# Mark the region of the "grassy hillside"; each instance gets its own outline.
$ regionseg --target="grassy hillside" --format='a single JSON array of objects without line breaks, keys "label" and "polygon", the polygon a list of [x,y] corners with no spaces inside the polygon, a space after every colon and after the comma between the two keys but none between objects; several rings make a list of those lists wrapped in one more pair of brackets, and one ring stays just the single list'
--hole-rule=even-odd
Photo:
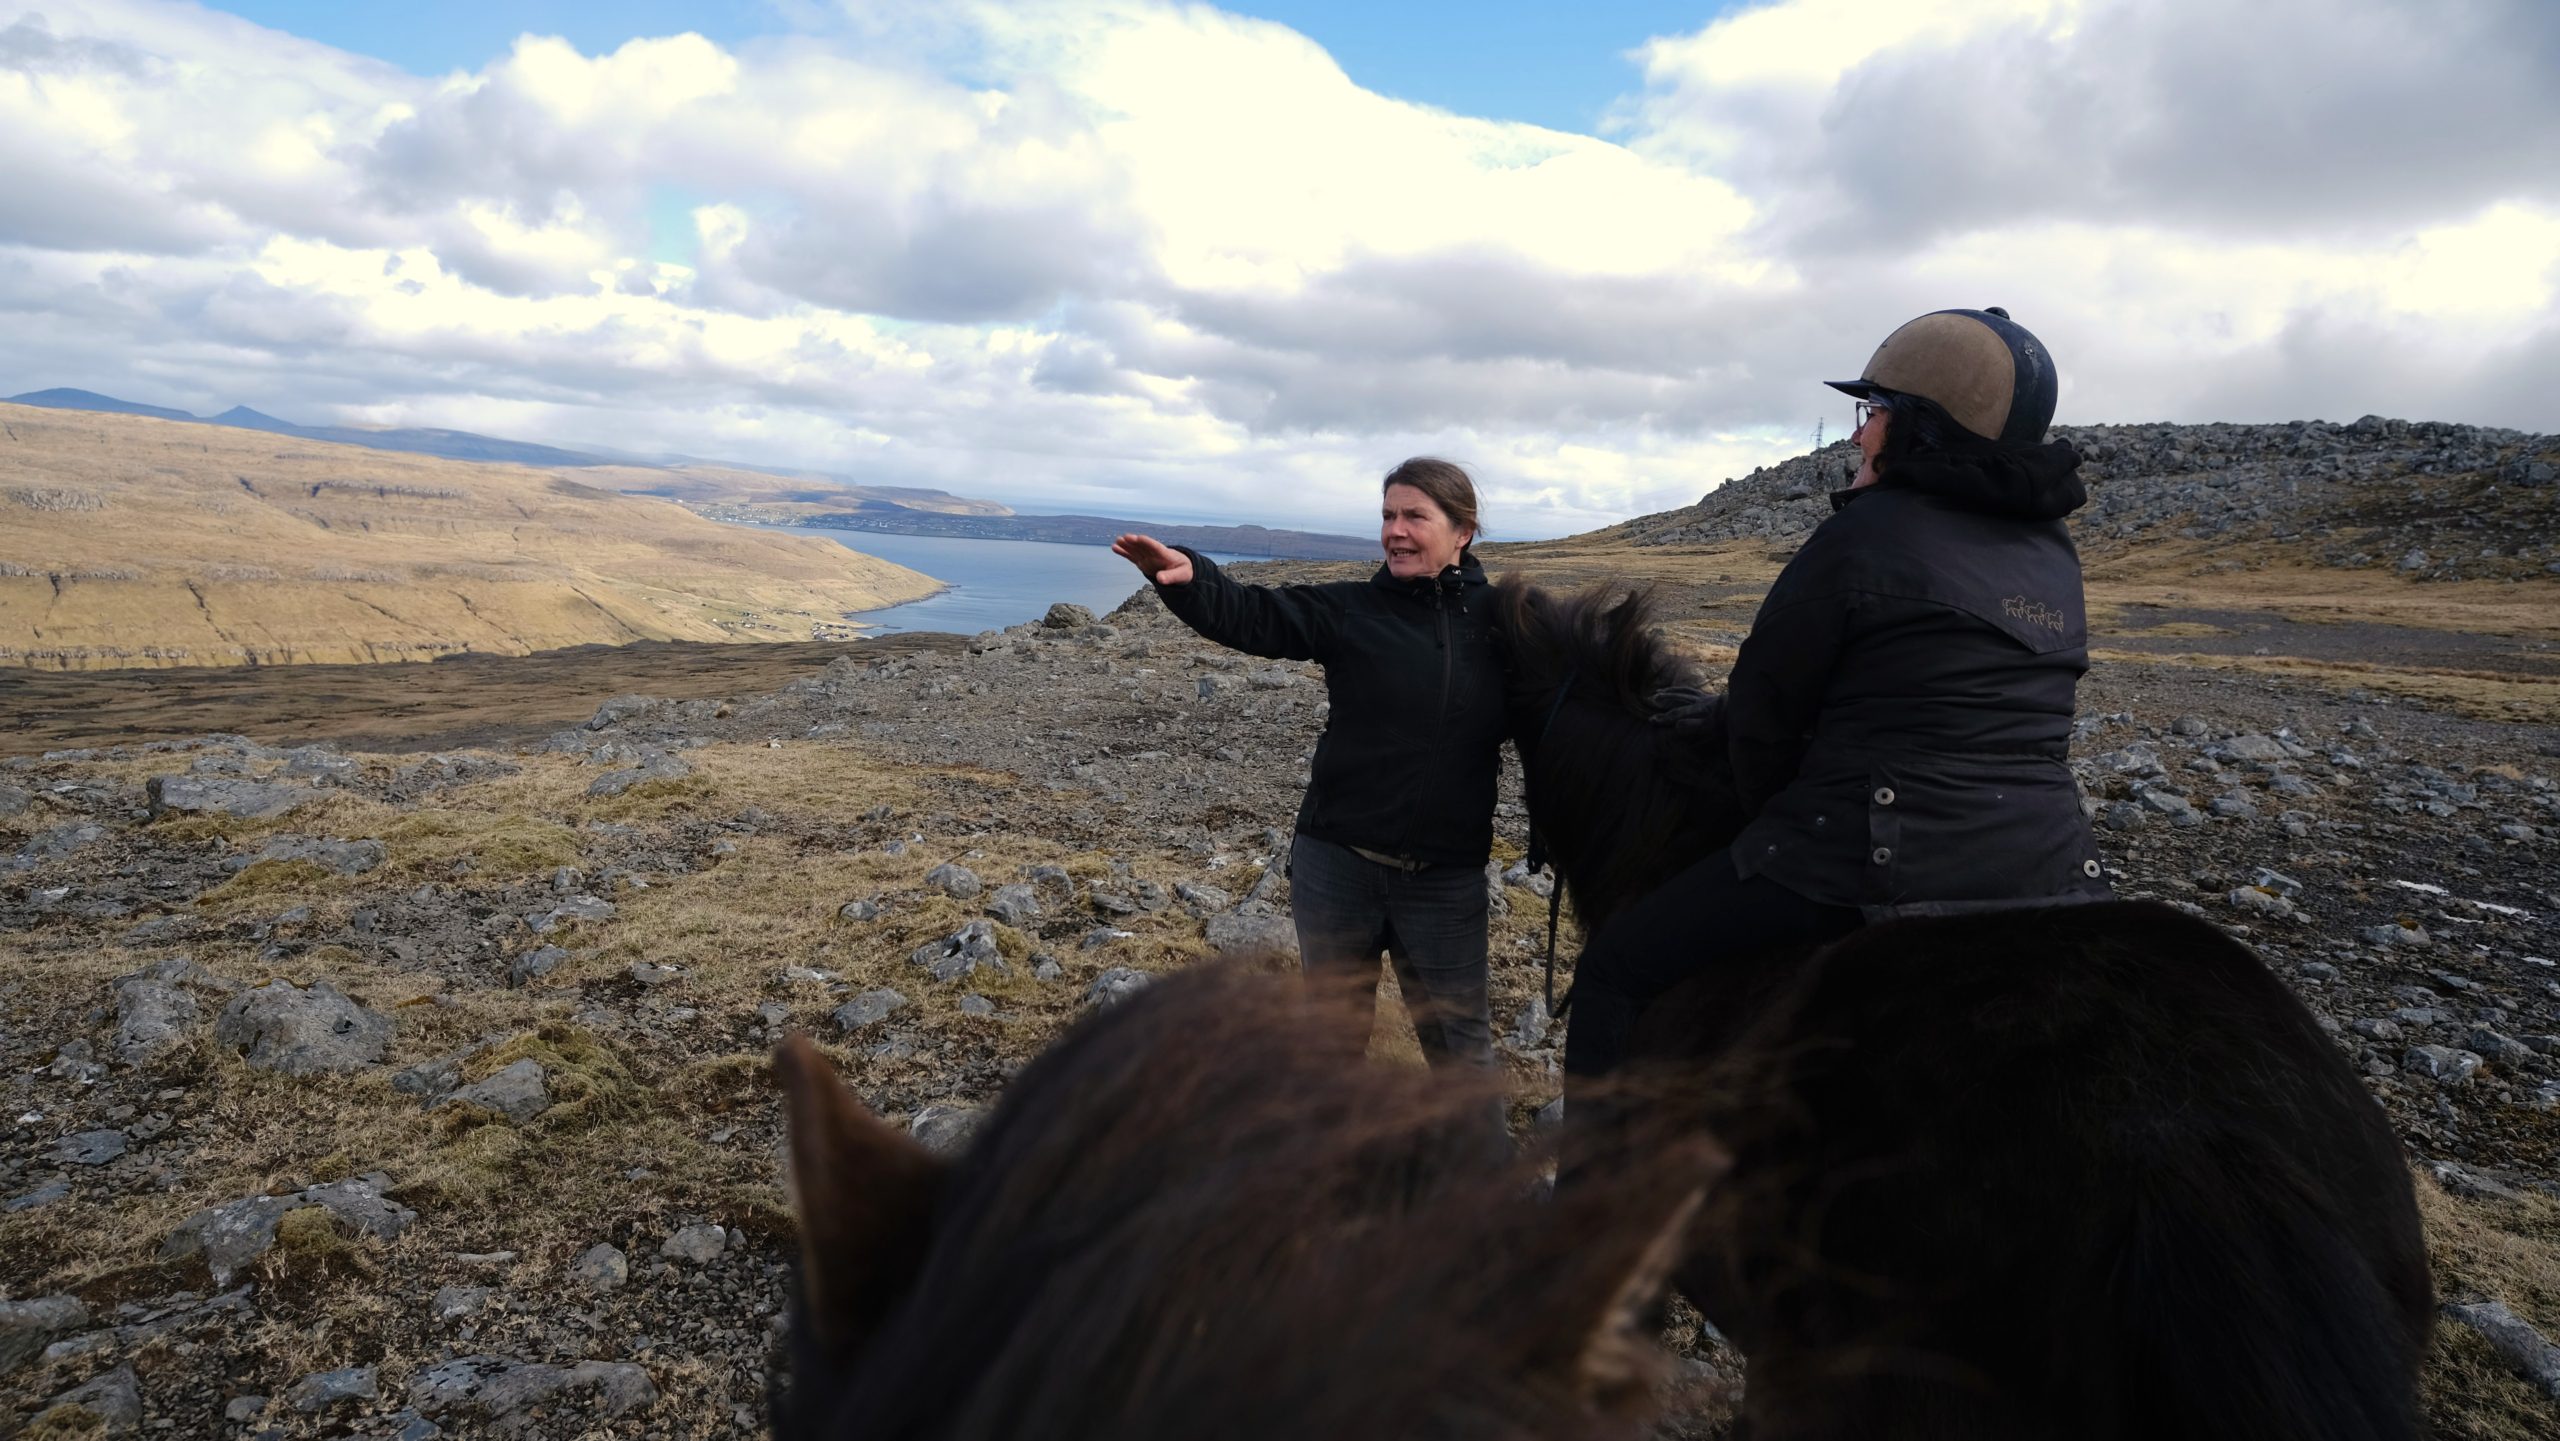
[{"label": "grassy hillside", "polygon": [[65,669],[419,659],[464,652],[514,653],[641,640],[795,640],[846,633],[843,615],[932,594],[931,578],[826,541],[715,525],[666,500],[621,494],[551,471],[414,456],[140,417],[0,405],[0,665]]}]

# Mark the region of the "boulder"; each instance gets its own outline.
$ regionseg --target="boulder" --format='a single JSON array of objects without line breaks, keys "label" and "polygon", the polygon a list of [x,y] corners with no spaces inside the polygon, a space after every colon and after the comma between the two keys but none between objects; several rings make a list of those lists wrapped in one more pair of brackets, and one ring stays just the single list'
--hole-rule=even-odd
[{"label": "boulder", "polygon": [[343,840],[301,836],[271,836],[257,852],[228,858],[222,868],[235,873],[262,862],[305,862],[337,875],[356,875],[370,872],[382,864],[387,853],[383,842],[375,839]]},{"label": "boulder", "polygon": [[148,811],[153,820],[169,814],[204,814],[263,820],[283,815],[316,798],[308,787],[221,776],[174,775],[150,778],[146,784]]},{"label": "boulder", "polygon": [[983,883],[974,872],[955,863],[946,862],[929,870],[924,878],[924,884],[956,899],[964,900],[976,897],[983,889]]},{"label": "boulder", "polygon": [[984,1122],[986,1115],[984,1108],[958,1104],[933,1103],[920,1108],[910,1122],[910,1133],[927,1149],[941,1155],[954,1155],[965,1149],[970,1139]]},{"label": "boulder", "polygon": [[1296,934],[1292,922],[1284,917],[1260,916],[1228,912],[1211,917],[1205,929],[1206,941],[1214,951],[1225,956],[1248,955],[1294,956],[1296,952]]},{"label": "boulder", "polygon": [[386,1177],[377,1175],[309,1187],[291,1194],[253,1196],[200,1210],[182,1221],[160,1245],[158,1259],[171,1262],[201,1255],[219,1286],[228,1286],[234,1273],[273,1248],[278,1222],[291,1211],[310,1206],[323,1207],[337,1221],[376,1239],[395,1239],[414,1222],[416,1213],[385,1198]]},{"label": "boulder", "polygon": [[0,1376],[6,1376],[40,1353],[58,1335],[87,1327],[91,1318],[87,1307],[72,1295],[62,1294],[24,1300],[0,1301]]},{"label": "boulder", "polygon": [[718,1258],[727,1247],[728,1235],[724,1228],[715,1224],[695,1224],[682,1227],[662,1244],[660,1251],[662,1257],[692,1264],[705,1264]]},{"label": "boulder", "polygon": [[922,967],[937,981],[950,982],[964,978],[983,965],[1002,974],[1006,967],[996,942],[992,922],[982,919],[971,921],[958,932],[918,948],[910,955],[912,963]]},{"label": "boulder", "polygon": [[317,1373],[303,1377],[291,1385],[284,1394],[285,1401],[294,1411],[309,1415],[350,1400],[375,1400],[379,1394],[375,1367],[363,1366]]},{"label": "boulder", "polygon": [[541,1064],[529,1059],[519,1059],[479,1082],[456,1089],[435,1104],[439,1105],[470,1104],[498,1113],[514,1124],[523,1124],[549,1108],[553,1103],[546,1086],[546,1074]]},{"label": "boulder", "polygon": [[876,988],[862,993],[836,1010],[832,1017],[840,1027],[849,1032],[856,1031],[878,1023],[909,1004],[908,999],[894,989]]},{"label": "boulder", "polygon": [[1049,607],[1041,619],[1042,628],[1053,630],[1070,630],[1095,624],[1095,614],[1086,606],[1069,602],[1058,602]]},{"label": "boulder", "polygon": [[203,1014],[194,997],[179,986],[138,973],[120,979],[115,985],[117,1029],[112,1047],[118,1058],[131,1067],[145,1067],[183,1044]]},{"label": "boulder", "polygon": [[1004,924],[1021,927],[1037,920],[1042,911],[1031,884],[1018,882],[999,887],[988,901],[986,908],[988,914]]},{"label": "boulder", "polygon": [[658,1395],[646,1372],[634,1364],[584,1361],[568,1368],[475,1354],[446,1361],[421,1371],[410,1383],[410,1401],[421,1415],[433,1417],[457,1410],[500,1422],[529,1408],[566,1395],[591,1394],[596,1407],[608,1416],[619,1416],[653,1405]]},{"label": "boulder", "polygon": [[1148,973],[1124,966],[1114,966],[1102,973],[1089,987],[1084,998],[1086,1004],[1099,1009],[1106,1009],[1129,999],[1153,983],[1154,977]]},{"label": "boulder", "polygon": [[391,1020],[351,1000],[323,981],[306,990],[281,979],[232,999],[213,1027],[216,1042],[239,1052],[252,1067],[294,1075],[344,1073],[379,1063],[394,1030]]},{"label": "boulder", "polygon": [[140,1428],[143,1416],[139,1383],[131,1365],[115,1368],[54,1397],[30,1429],[38,1434],[53,1434],[58,1424],[60,1434],[81,1434],[86,1428],[79,1423],[79,1413],[85,1412],[91,1423],[111,1437],[133,1434]]},{"label": "boulder", "polygon": [[580,1254],[571,1267],[571,1280],[588,1290],[601,1293],[618,1289],[627,1282],[629,1273],[627,1257],[623,1251],[609,1243],[599,1243]]}]

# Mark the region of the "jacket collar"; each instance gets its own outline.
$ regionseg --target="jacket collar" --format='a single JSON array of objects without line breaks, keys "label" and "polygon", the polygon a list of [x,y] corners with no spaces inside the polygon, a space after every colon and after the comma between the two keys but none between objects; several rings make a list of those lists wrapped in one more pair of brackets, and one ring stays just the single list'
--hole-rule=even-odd
[{"label": "jacket collar", "polygon": [[1382,563],[1371,579],[1372,584],[1388,591],[1418,597],[1426,597],[1435,591],[1455,595],[1469,589],[1490,584],[1479,560],[1469,551],[1462,553],[1459,563],[1442,569],[1437,576],[1410,580],[1399,579]]}]

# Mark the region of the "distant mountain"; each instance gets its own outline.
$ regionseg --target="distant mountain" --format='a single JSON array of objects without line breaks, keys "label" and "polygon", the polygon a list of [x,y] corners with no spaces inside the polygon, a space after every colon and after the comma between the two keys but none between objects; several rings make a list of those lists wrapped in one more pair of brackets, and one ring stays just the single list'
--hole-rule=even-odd
[{"label": "distant mountain", "polygon": [[136,403],[76,388],[54,388],[8,397],[10,403],[41,407],[138,415],[174,421],[196,421],[200,418],[186,412]]},{"label": "distant mountain", "polygon": [[[877,533],[1107,545],[1121,533],[1142,532],[1165,542],[1234,555],[1309,560],[1376,559],[1379,549],[1374,537],[1295,531],[1248,524],[1232,526],[1169,523],[1081,515],[965,515],[926,511],[884,500],[868,500],[849,510],[791,516],[791,524]],[[698,506],[699,511],[716,519],[767,520],[752,513],[755,507]]]},{"label": "distant mountain", "polygon": [[57,388],[8,397],[10,403],[52,408],[138,415],[172,421],[213,424],[324,442],[455,459],[561,467],[587,467],[614,463],[605,457],[549,446],[490,437],[464,431],[426,428],[371,428],[299,425],[240,405],[208,418],[183,411],[144,405],[79,389]]}]

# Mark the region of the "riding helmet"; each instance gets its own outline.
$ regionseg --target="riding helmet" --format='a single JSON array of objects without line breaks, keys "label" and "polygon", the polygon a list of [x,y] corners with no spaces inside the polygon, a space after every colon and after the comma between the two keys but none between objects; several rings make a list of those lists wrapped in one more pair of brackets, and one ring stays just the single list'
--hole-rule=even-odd
[{"label": "riding helmet", "polygon": [[2043,440],[2055,407],[2057,384],[2052,358],[2034,335],[2010,319],[2005,309],[1948,309],[1924,315],[1898,328],[1877,348],[1858,380],[1826,383],[1861,399],[1880,392],[1919,396],[1937,403],[1959,424],[1982,439],[2007,444],[2036,444]]}]

